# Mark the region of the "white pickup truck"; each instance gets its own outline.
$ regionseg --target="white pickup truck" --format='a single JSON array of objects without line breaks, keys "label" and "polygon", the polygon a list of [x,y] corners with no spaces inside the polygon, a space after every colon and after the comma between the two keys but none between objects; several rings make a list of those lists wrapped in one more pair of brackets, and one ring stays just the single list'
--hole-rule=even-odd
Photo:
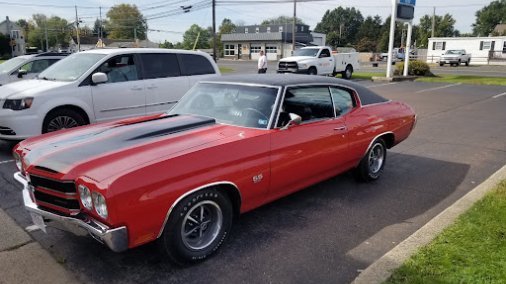
[{"label": "white pickup truck", "polygon": [[439,65],[442,66],[446,64],[450,64],[452,66],[457,66],[461,64],[461,63],[465,63],[466,66],[470,66],[469,65],[471,59],[471,55],[470,54],[466,54],[466,50],[460,49],[462,50],[448,50],[441,56],[439,61]]},{"label": "white pickup truck", "polygon": [[343,78],[350,79],[354,71],[359,69],[358,53],[354,49],[344,50],[346,52],[341,52],[333,53],[330,47],[322,46],[315,46],[311,47],[305,47],[294,51],[293,56],[281,59],[278,64],[277,73],[300,73],[314,75],[332,75],[334,76],[341,72]]}]

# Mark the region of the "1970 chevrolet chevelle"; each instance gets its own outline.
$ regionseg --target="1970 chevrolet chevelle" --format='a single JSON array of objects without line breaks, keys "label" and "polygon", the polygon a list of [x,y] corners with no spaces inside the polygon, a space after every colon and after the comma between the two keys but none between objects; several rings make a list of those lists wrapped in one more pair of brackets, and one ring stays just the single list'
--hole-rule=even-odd
[{"label": "1970 chevrolet chevelle", "polygon": [[228,236],[235,216],[343,172],[353,169],[359,179],[369,181],[379,179],[385,165],[386,151],[408,137],[416,123],[414,110],[405,103],[387,100],[364,87],[341,79],[299,75],[249,75],[222,77],[197,84],[168,112],[158,115],[92,125],[50,133],[22,141],[13,150],[19,171],[14,176],[23,186],[24,203],[35,224],[45,231],[47,224],[63,227],[75,233],[86,233],[118,252],[157,240],[165,254],[174,262],[184,264],[204,259],[216,251]]}]

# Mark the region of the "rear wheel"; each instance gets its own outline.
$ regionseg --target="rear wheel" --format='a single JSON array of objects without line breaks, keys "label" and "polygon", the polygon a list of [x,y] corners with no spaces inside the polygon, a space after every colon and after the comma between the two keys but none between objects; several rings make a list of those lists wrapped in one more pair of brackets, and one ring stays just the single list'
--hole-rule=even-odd
[{"label": "rear wheel", "polygon": [[216,189],[205,189],[190,195],[179,202],[171,213],[170,217],[158,242],[162,249],[162,252],[172,261],[177,264],[182,265],[199,262],[205,259],[217,251],[228,236],[232,225],[233,215],[233,210],[231,202],[225,194]]},{"label": "rear wheel", "polygon": [[373,143],[368,151],[359,164],[355,171],[356,178],[362,181],[370,181],[377,180],[381,176],[386,160],[386,145],[383,139],[377,138]]},{"label": "rear wheel", "polygon": [[439,66],[444,66],[444,63],[439,63]]},{"label": "rear wheel", "polygon": [[58,109],[53,111],[48,114],[44,120],[43,126],[42,133],[46,133],[55,131],[63,129],[71,128],[87,124],[86,121],[81,114],[71,109]]},{"label": "rear wheel", "polygon": [[342,78],[347,79],[347,80],[351,79],[353,71],[353,67],[351,65],[347,65],[345,69],[346,70],[342,72]]}]

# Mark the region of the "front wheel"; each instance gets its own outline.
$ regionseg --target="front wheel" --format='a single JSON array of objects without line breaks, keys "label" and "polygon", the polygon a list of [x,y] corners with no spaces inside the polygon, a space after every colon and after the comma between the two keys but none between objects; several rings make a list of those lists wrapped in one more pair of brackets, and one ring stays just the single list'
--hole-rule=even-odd
[{"label": "front wheel", "polygon": [[373,143],[368,151],[359,164],[359,166],[355,169],[355,173],[357,178],[362,181],[370,181],[377,180],[381,176],[386,160],[386,145],[383,139],[377,138]]},{"label": "front wheel", "polygon": [[310,67],[308,70],[308,74],[311,75],[317,75],[317,69],[314,67]]},{"label": "front wheel", "polygon": [[465,64],[467,66],[471,65],[470,64],[470,59],[468,59]]},{"label": "front wheel", "polygon": [[195,263],[203,260],[215,253],[229,235],[233,219],[233,209],[230,201],[226,195],[219,190],[210,188],[211,189],[205,189],[190,195],[179,202],[171,213],[170,217],[165,227],[162,235],[158,241],[163,253],[173,262],[180,265]]},{"label": "front wheel", "polygon": [[43,126],[42,133],[46,133],[55,131],[63,129],[71,128],[87,124],[86,121],[82,116],[82,115],[75,111],[71,109],[58,109],[52,111],[48,114],[44,120]]}]

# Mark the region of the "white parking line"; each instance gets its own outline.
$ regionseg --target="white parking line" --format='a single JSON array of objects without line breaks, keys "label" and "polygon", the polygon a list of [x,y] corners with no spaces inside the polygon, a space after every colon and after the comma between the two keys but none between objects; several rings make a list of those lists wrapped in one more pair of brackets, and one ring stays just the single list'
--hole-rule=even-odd
[{"label": "white parking line", "polygon": [[452,84],[439,87],[438,87],[427,89],[420,90],[415,92],[416,93],[421,93],[433,91],[447,88],[460,85],[463,83],[455,83],[457,84]]},{"label": "white parking line", "polygon": [[0,164],[4,164],[13,162],[16,160],[8,160],[4,161],[0,161]]},{"label": "white parking line", "polygon": [[503,96],[506,96],[506,92],[499,94],[492,97],[493,98],[495,99]]},{"label": "white parking line", "polygon": [[393,85],[398,84],[395,82],[390,82],[392,83],[387,83],[375,85],[368,86],[365,88],[372,88],[384,86]]}]

